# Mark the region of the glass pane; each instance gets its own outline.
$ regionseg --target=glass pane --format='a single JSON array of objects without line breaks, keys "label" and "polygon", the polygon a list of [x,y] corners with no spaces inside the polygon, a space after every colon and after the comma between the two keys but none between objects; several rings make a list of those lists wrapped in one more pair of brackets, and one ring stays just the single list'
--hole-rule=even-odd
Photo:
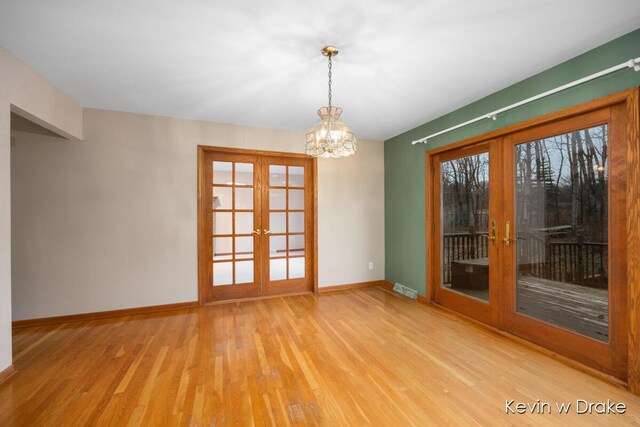
[{"label": "glass pane", "polygon": [[232,185],[232,162],[225,162],[213,161],[213,184],[219,184]]},{"label": "glass pane", "polygon": [[289,190],[289,210],[304,210],[304,190]]},{"label": "glass pane", "polygon": [[228,260],[232,259],[232,237],[224,237],[222,238],[213,238],[213,260]]},{"label": "glass pane", "polygon": [[300,278],[305,278],[305,258],[299,257],[301,258],[289,258],[289,279]]},{"label": "glass pane", "polygon": [[236,259],[249,258],[253,258],[254,250],[254,237],[235,237],[235,255]]},{"label": "glass pane", "polygon": [[214,212],[213,217],[213,235],[232,234],[232,212]]},{"label": "glass pane", "polygon": [[213,186],[213,209],[232,209],[232,188],[228,187],[221,187]]},{"label": "glass pane", "polygon": [[235,209],[253,209],[253,188],[235,188]]},{"label": "glass pane", "polygon": [[269,208],[272,210],[286,210],[286,189],[269,189]]},{"label": "glass pane", "polygon": [[253,283],[254,263],[253,261],[241,261],[235,263],[236,284]]},{"label": "glass pane", "polygon": [[522,144],[515,146],[516,208],[516,225],[517,283],[516,300],[518,312],[569,330],[606,342],[608,338],[608,131],[606,124]]},{"label": "glass pane", "polygon": [[286,167],[278,165],[269,165],[270,186],[286,186]]},{"label": "glass pane", "polygon": [[244,185],[253,186],[253,164],[249,163],[236,163],[235,167],[236,167],[235,173],[236,177],[235,181],[235,185]]},{"label": "glass pane", "polygon": [[289,212],[289,232],[304,232],[304,212]]},{"label": "glass pane", "polygon": [[304,255],[305,243],[305,235],[289,235],[289,256],[299,256]]},{"label": "glass pane", "polygon": [[224,262],[220,263],[213,263],[213,286],[226,285],[231,285],[233,281],[232,272],[232,262]]},{"label": "glass pane", "polygon": [[286,236],[270,236],[269,244],[270,252],[270,257],[277,257],[286,256]]},{"label": "glass pane", "polygon": [[282,258],[280,259],[270,259],[270,281],[281,280],[286,280],[286,264],[287,258]]},{"label": "glass pane", "polygon": [[269,217],[269,230],[273,233],[286,233],[286,212],[270,212]]},{"label": "glass pane", "polygon": [[251,234],[253,230],[253,212],[235,212],[235,234]]},{"label": "glass pane", "polygon": [[289,177],[289,187],[304,187],[304,167],[288,167]]},{"label": "glass pane", "polygon": [[442,257],[441,286],[448,289],[485,301],[489,301],[489,267],[488,244],[489,186],[489,156],[487,152],[443,162],[441,166],[441,189]]}]

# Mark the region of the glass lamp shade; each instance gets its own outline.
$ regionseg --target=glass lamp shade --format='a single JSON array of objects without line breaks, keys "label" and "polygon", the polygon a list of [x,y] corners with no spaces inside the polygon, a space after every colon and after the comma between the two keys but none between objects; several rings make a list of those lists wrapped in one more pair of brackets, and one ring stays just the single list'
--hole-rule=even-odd
[{"label": "glass lamp shade", "polygon": [[333,158],[346,157],[355,154],[356,150],[356,137],[351,128],[339,120],[342,113],[342,109],[338,107],[323,107],[316,111],[321,120],[317,123],[306,133],[305,146],[305,150],[306,154],[314,157],[327,158]]}]

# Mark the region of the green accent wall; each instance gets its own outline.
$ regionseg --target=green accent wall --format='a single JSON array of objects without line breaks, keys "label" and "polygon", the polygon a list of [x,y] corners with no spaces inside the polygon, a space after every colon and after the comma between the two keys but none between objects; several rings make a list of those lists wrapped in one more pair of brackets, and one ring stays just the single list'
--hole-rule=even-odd
[{"label": "green accent wall", "polygon": [[425,294],[426,261],[425,186],[425,151],[446,145],[494,130],[640,85],[640,73],[628,68],[499,115],[496,121],[485,120],[432,139],[428,144],[411,145],[412,141],[519,101],[634,58],[640,57],[640,29],[628,34],[450,113],[385,141],[384,145],[385,167],[385,261],[386,280],[398,282]]}]

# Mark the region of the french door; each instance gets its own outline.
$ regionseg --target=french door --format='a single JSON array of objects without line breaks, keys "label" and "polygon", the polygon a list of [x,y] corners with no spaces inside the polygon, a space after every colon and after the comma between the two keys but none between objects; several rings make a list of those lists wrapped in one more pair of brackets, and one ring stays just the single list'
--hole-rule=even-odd
[{"label": "french door", "polygon": [[503,135],[495,139],[429,155],[431,162],[432,228],[430,269],[435,302],[485,323],[504,330],[624,380],[627,372],[628,307],[626,273],[626,109],[623,103]]},{"label": "french door", "polygon": [[627,363],[627,325],[628,319],[626,269],[626,133],[625,106],[619,105],[508,135],[504,137],[505,221],[511,224],[511,240],[504,246],[504,329],[529,340],[622,379],[626,379]]},{"label": "french door", "polygon": [[313,160],[300,156],[271,153],[256,153],[234,150],[200,147],[200,195],[199,256],[200,272],[199,289],[201,302],[313,291],[314,233],[313,215],[314,191],[313,173],[315,166]]},{"label": "french door", "polygon": [[501,222],[501,189],[492,184],[500,178],[500,159],[499,141],[494,140],[475,145],[437,154],[434,158],[434,195],[433,206],[436,213],[432,229],[433,244],[435,249],[431,267],[436,274],[434,279],[434,298],[436,302],[451,307],[464,314],[491,325],[497,325],[499,313],[499,263],[498,226]]},{"label": "french door", "polygon": [[310,190],[312,183],[312,175],[311,160],[305,159],[277,157],[263,157],[261,164],[263,177],[262,194],[263,206],[262,213],[263,235],[261,239],[263,266],[263,285],[262,294],[267,295],[300,292],[311,290],[313,239],[312,204],[313,194]]}]

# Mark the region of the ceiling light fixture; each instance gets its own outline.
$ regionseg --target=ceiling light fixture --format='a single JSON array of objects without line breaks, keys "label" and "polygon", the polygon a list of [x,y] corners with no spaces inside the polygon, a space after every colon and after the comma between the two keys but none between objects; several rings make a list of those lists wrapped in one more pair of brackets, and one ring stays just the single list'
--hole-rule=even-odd
[{"label": "ceiling light fixture", "polygon": [[321,120],[317,123],[306,133],[305,144],[305,151],[307,155],[315,157],[326,158],[333,158],[346,157],[355,154],[356,150],[356,137],[351,128],[339,120],[343,110],[341,108],[332,106],[332,57],[338,55],[338,49],[333,46],[327,46],[322,49],[322,54],[328,57],[328,106],[318,109],[317,113]]}]

